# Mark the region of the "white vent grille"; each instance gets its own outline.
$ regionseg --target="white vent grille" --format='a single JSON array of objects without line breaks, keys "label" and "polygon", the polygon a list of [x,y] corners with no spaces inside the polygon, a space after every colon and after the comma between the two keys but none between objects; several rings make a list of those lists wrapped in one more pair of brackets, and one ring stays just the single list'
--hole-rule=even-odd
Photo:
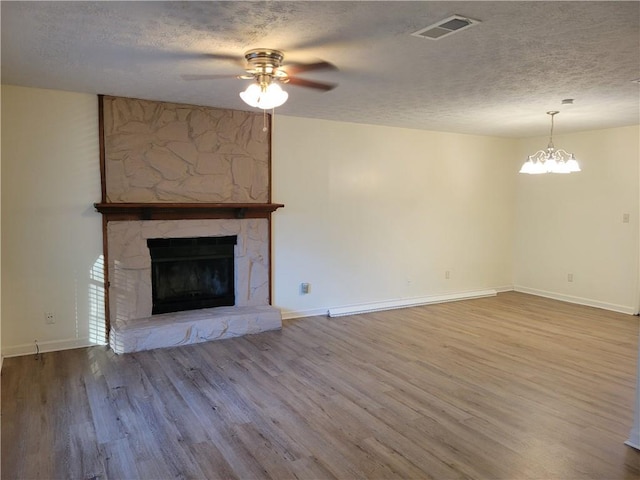
[{"label": "white vent grille", "polygon": [[423,38],[427,38],[433,40],[438,40],[454,33],[459,32],[476,24],[480,23],[480,21],[457,15],[452,16],[447,18],[413,33],[411,35]]}]

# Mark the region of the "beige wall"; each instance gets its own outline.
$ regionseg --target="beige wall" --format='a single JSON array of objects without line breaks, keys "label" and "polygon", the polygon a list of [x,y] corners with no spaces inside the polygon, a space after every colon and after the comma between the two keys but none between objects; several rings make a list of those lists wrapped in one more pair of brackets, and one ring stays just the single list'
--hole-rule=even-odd
[{"label": "beige wall", "polygon": [[[274,214],[274,258],[275,304],[284,309],[284,316],[323,314],[330,308],[492,288],[509,288],[512,284],[512,244],[517,164],[514,160],[516,141],[505,139],[285,117],[276,114],[273,139],[273,199],[286,205]],[[301,282],[311,283],[311,294],[301,295],[298,290]]]},{"label": "beige wall", "polygon": [[[517,175],[517,201],[514,284],[519,290],[632,314],[637,309],[639,250],[639,163],[640,127],[628,127],[578,133],[553,137],[556,146],[575,153],[581,164],[582,173],[569,175]],[[523,140],[519,144],[520,157],[524,159],[525,155],[545,146],[549,139],[541,137]],[[629,223],[623,223],[623,214],[629,214]],[[573,274],[573,282],[568,282],[568,274]]]},{"label": "beige wall", "polygon": [[[34,340],[38,340],[41,350],[55,350],[87,344],[105,318],[100,318],[99,277],[102,242],[101,217],[91,205],[100,199],[97,96],[9,86],[2,86],[2,264],[2,330],[3,354],[9,355],[35,352]],[[44,312],[54,312],[56,324],[45,324]]]},{"label": "beige wall", "polygon": [[[273,200],[286,206],[273,214],[274,302],[287,316],[323,313],[332,307],[516,285],[603,306],[632,310],[638,290],[638,126],[557,137],[556,143],[580,156],[584,171],[577,175],[535,177],[516,175],[524,154],[546,145],[546,138],[516,140],[432,132],[286,117],[276,113],[273,140]],[[36,338],[44,349],[59,349],[89,343],[105,318],[100,303],[101,218],[91,205],[100,199],[96,96],[82,94],[2,86],[2,354],[33,353]],[[299,295],[299,283],[311,282],[311,294]],[[44,311],[56,313],[56,324],[44,324]],[[622,213],[630,213],[630,224],[622,224]],[[570,267],[575,282],[566,285]],[[389,246],[393,254],[380,254]]]}]

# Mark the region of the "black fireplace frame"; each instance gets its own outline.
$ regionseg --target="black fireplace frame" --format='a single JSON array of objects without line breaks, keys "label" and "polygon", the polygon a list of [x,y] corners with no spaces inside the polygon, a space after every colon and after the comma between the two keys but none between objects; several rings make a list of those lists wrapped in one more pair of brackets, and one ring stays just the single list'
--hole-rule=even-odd
[{"label": "black fireplace frame", "polygon": [[[223,306],[235,306],[235,246],[237,242],[237,235],[232,236],[165,238],[146,239],[150,253],[152,262],[151,268],[152,292],[152,315],[166,313]],[[158,290],[166,291],[165,287],[159,286],[161,274],[170,268],[177,269],[193,268],[199,270],[195,276],[204,283],[199,291],[179,294],[172,296],[159,294]],[[222,273],[225,278],[224,291],[215,293],[205,287],[210,279],[200,277],[214,273]]]}]

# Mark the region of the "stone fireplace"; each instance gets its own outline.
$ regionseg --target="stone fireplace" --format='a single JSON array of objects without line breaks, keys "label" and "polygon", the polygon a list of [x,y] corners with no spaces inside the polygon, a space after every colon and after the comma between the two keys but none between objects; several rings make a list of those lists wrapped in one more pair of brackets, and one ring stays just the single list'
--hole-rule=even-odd
[{"label": "stone fireplace", "polygon": [[[112,97],[101,97],[101,110],[103,201],[95,205],[103,215],[105,254],[107,267],[109,338],[111,348],[118,353],[194,343],[281,328],[281,312],[270,305],[270,214],[281,205],[270,203],[270,134],[262,131],[262,114]],[[183,279],[163,286],[156,283],[157,275],[182,272]],[[200,265],[185,256],[187,251],[204,262]],[[222,277],[231,278],[225,289],[219,286]],[[203,283],[200,293],[193,286],[199,281]]]}]

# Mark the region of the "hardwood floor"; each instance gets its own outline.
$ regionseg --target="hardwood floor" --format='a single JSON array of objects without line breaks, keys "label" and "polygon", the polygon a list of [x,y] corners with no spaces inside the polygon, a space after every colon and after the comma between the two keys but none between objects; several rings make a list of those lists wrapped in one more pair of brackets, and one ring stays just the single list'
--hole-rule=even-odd
[{"label": "hardwood floor", "polygon": [[163,479],[167,478],[282,479],[430,478],[441,479],[640,479],[640,453],[625,445],[633,420],[639,321],[636,317],[510,292],[495,297],[338,318],[314,317],[285,322],[284,330],[217,342],[117,356],[103,346],[5,359],[2,374],[2,478],[11,479]]}]

